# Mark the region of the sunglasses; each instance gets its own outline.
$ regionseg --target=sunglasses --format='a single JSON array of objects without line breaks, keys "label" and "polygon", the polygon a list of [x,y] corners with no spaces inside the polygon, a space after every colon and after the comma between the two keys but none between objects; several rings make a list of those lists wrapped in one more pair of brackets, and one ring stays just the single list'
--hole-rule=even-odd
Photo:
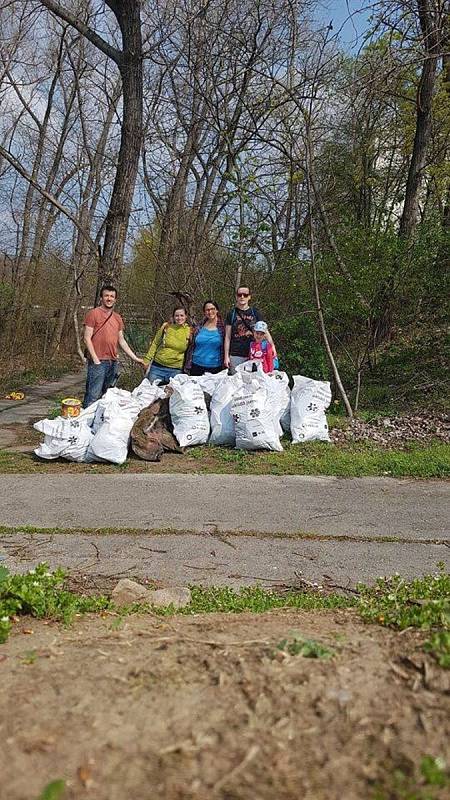
[{"label": "sunglasses", "polygon": [[237,297],[246,297],[250,296],[250,293],[242,292],[237,292]]}]

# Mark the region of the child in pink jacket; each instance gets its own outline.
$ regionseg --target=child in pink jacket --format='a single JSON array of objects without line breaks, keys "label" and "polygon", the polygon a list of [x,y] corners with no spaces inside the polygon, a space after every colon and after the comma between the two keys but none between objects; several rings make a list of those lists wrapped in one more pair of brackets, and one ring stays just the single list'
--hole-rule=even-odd
[{"label": "child in pink jacket", "polygon": [[254,339],[250,345],[250,360],[261,362],[265,373],[270,373],[278,366],[277,361],[278,361],[275,349],[266,338],[268,327],[266,322],[262,321],[257,321],[253,328],[253,333]]}]

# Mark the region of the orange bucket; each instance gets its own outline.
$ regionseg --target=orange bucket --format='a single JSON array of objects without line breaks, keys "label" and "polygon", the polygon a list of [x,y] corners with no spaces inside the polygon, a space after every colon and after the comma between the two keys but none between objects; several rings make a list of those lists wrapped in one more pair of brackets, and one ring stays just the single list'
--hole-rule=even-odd
[{"label": "orange bucket", "polygon": [[61,401],[61,415],[66,418],[79,417],[81,410],[81,401],[75,398],[66,398]]}]

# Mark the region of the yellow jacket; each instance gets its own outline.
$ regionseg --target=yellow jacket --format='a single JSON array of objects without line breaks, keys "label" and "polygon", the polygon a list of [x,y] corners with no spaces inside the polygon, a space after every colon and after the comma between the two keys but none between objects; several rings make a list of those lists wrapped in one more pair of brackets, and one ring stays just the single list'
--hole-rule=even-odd
[{"label": "yellow jacket", "polygon": [[159,329],[150,345],[149,349],[144,358],[145,363],[149,363],[154,361],[166,367],[182,369],[183,367],[185,354],[191,337],[191,327],[186,322],[182,325],[177,325],[173,323],[164,323]]}]

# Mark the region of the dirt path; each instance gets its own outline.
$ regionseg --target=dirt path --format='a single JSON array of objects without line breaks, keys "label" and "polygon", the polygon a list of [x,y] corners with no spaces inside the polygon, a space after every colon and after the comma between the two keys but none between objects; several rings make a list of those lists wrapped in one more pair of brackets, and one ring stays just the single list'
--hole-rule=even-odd
[{"label": "dirt path", "polygon": [[[423,635],[409,631],[401,635],[375,626],[363,626],[352,612],[281,612],[257,616],[245,614],[160,619],[149,616],[82,618],[69,628],[33,620],[17,624],[8,643],[2,647],[2,665],[0,735],[0,770],[9,800],[35,799],[47,783],[58,778],[66,781],[64,800],[118,800],[163,797],[167,800],[274,800],[367,800],[378,784],[391,787],[395,768],[408,776],[416,775],[423,755],[444,756],[448,744],[450,711],[448,676],[418,650]],[[314,638],[335,651],[334,659],[326,661],[281,653],[276,645],[295,636]],[[432,796],[444,799],[445,789]]]},{"label": "dirt path", "polygon": [[46,417],[53,402],[62,395],[74,395],[80,398],[84,395],[85,375],[84,370],[76,373],[64,375],[61,379],[40,384],[24,387],[25,398],[21,401],[13,401],[4,399],[0,400],[0,448],[9,448],[13,449],[16,438],[14,431],[9,426],[30,424],[38,419]]}]

